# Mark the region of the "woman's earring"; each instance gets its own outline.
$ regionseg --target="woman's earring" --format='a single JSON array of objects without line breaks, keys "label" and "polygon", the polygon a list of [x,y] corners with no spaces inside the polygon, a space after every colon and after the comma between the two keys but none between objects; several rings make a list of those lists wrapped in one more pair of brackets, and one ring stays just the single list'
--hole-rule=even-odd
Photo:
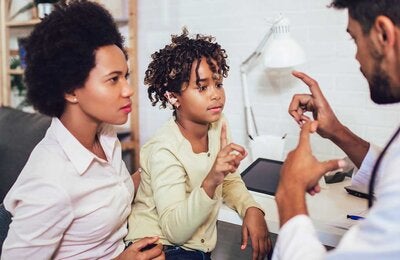
[{"label": "woman's earring", "polygon": [[77,103],[77,98],[75,96],[73,99],[74,104],[75,103]]}]

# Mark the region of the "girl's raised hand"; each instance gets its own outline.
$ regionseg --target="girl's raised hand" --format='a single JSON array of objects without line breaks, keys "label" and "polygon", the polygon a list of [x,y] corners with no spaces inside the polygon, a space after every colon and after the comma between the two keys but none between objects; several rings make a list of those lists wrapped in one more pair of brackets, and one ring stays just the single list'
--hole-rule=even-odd
[{"label": "girl's raised hand", "polygon": [[212,198],[214,194],[216,187],[222,183],[224,179],[227,174],[235,172],[243,159],[248,155],[244,147],[234,143],[228,143],[227,138],[226,128],[226,124],[224,122],[221,129],[220,146],[220,150],[217,156],[213,166],[208,174],[204,180],[202,186],[208,195]]}]

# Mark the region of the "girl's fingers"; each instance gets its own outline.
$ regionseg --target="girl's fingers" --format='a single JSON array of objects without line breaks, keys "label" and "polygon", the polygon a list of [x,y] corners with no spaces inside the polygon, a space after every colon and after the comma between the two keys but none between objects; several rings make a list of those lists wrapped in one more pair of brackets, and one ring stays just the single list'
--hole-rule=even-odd
[{"label": "girl's fingers", "polygon": [[220,151],[220,156],[226,156],[232,153],[241,154],[243,156],[245,156],[247,153],[245,148],[239,145],[234,143],[231,143],[227,145]]},{"label": "girl's fingers", "polygon": [[222,124],[221,130],[220,141],[220,150],[224,149],[227,144],[228,140],[227,142],[226,124],[224,121]]}]

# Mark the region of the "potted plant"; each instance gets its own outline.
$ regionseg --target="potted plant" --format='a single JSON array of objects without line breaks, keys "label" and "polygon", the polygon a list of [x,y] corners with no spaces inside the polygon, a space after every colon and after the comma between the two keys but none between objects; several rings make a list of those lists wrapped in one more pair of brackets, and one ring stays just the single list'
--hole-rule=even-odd
[{"label": "potted plant", "polygon": [[[21,109],[28,105],[26,101],[26,88],[22,74],[12,74],[10,84],[11,84],[12,102],[13,106],[18,108]],[[21,62],[19,58],[20,57],[12,57],[10,60],[10,69],[16,69],[21,67]]]},{"label": "potted plant", "polygon": [[54,4],[58,2],[60,0],[34,0],[34,2],[37,8],[38,12],[38,17],[42,19],[47,15],[51,13],[51,12],[54,8]]},{"label": "potted plant", "polygon": [[32,0],[32,1],[23,6],[16,12],[11,16],[9,20],[11,21],[12,20],[17,16],[33,8],[37,8],[37,14],[40,19],[42,19],[51,12],[54,8],[54,4],[58,2],[60,0]]},{"label": "potted plant", "polygon": [[[25,95],[26,89],[23,79],[23,75],[17,74],[12,74],[11,77],[11,90],[16,92],[19,96],[21,96]],[[17,57],[11,57],[10,64],[10,69],[16,69],[21,67],[21,62],[19,58]]]}]

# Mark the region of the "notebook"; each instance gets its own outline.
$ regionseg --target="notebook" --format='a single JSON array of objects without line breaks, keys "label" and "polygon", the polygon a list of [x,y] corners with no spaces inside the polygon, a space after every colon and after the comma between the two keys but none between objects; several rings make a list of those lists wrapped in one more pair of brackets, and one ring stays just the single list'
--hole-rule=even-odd
[{"label": "notebook", "polygon": [[279,161],[261,158],[259,158],[256,160],[241,173],[241,176],[248,190],[262,193],[270,195],[275,195],[276,190],[279,183],[280,172],[283,162]]}]

